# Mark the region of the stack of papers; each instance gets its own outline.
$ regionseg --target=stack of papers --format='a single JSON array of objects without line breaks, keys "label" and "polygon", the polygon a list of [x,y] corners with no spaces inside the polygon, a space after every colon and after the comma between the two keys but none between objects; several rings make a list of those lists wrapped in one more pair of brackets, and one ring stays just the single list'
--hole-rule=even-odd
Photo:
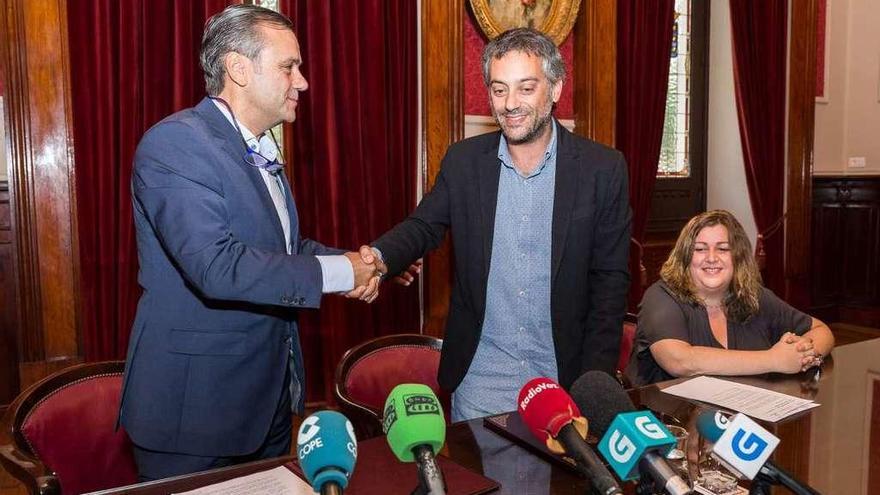
[{"label": "stack of papers", "polygon": [[662,392],[688,399],[697,400],[717,405],[730,410],[736,411],[757,419],[773,422],[779,421],[787,417],[812,408],[818,407],[820,404],[813,401],[792,396],[782,393],[711,377],[701,376],[663,389]]}]

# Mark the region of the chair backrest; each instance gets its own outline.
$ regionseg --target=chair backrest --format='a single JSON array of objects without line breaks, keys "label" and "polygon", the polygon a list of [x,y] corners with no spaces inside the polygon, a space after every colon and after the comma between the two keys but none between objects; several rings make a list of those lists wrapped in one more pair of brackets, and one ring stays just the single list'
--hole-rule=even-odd
[{"label": "chair backrest", "polygon": [[442,340],[428,336],[416,334],[399,334],[376,338],[352,348],[345,353],[336,369],[334,395],[342,410],[353,422],[360,438],[367,438],[381,433],[382,410],[387,396],[396,385],[403,383],[421,383],[429,386],[440,399],[448,422],[449,412],[449,394],[441,390],[437,382],[437,378]]},{"label": "chair backrest", "polygon": [[624,318],[619,357],[617,365],[617,371],[622,372],[625,370],[628,364],[634,343],[635,336],[637,325],[637,320],[636,316],[630,313],[627,313]]},{"label": "chair backrest", "polygon": [[126,433],[116,425],[124,365],[121,361],[77,365],[63,370],[44,379],[25,390],[11,406],[9,428],[16,449],[24,456],[28,456],[43,464],[48,472],[54,473],[63,494],[81,493],[131,484],[137,482],[137,473],[130,441]]}]

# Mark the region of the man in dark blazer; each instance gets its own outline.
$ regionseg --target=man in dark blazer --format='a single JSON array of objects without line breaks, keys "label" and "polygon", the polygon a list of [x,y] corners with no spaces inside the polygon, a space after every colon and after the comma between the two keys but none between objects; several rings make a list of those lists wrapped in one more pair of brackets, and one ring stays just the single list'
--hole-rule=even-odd
[{"label": "man in dark blazer", "polygon": [[[567,387],[584,372],[595,369],[613,372],[617,361],[629,282],[628,253],[631,227],[626,164],[620,152],[570,133],[550,116],[560,95],[566,68],[553,41],[537,31],[523,28],[506,32],[488,44],[483,54],[483,71],[493,113],[502,131],[466,139],[449,147],[434,186],[411,215],[372,244],[392,275],[403,270],[410,262],[439,245],[450,229],[455,259],[455,274],[439,371],[439,385],[454,392],[452,418],[457,421],[515,409],[518,390],[530,377],[549,376]],[[361,247],[362,257],[370,259],[370,248]]]},{"label": "man in dark blazer", "polygon": [[206,25],[200,57],[209,96],[195,107],[170,116],[148,131],[137,148],[132,184],[135,223],[140,266],[139,281],[144,290],[132,329],[119,418],[132,440],[141,480],[155,479],[289,453],[291,438],[291,409],[301,414],[304,407],[304,369],[296,322],[298,309],[318,307],[323,293],[341,293],[371,301],[379,284],[374,267],[365,265],[356,253],[347,253],[301,237],[290,186],[281,170],[279,151],[273,137],[265,132],[282,121],[293,122],[299,94],[309,86],[299,69],[301,54],[289,20],[280,14],[252,5],[233,5],[210,19]]}]

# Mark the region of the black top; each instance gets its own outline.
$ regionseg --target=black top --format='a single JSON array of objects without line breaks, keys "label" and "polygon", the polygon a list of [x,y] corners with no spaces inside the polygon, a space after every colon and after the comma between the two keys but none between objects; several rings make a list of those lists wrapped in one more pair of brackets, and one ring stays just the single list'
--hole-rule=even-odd
[{"label": "black top", "polygon": [[[567,388],[585,371],[596,369],[613,373],[619,356],[621,331],[629,286],[628,259],[631,225],[626,164],[620,152],[572,134],[557,123],[557,154],[551,238],[551,285],[552,331],[560,385]],[[456,389],[470,367],[481,337],[491,259],[501,164],[498,158],[500,131],[470,138],[452,145],[447,152],[434,185],[411,215],[372,244],[382,252],[391,274],[399,273],[413,261],[439,245],[449,230],[455,263],[444,341],[438,372],[439,383],[446,391]]]},{"label": "black top", "polygon": [[[635,341],[626,374],[635,387],[675,378],[659,366],[649,349],[652,344],[664,339],[678,339],[695,346],[724,348],[712,334],[706,309],[701,305],[682,302],[675,298],[664,282],[658,281],[646,291],[640,305]],[[771,348],[787,330],[801,336],[811,328],[811,317],[788,305],[767,288],[762,288],[758,313],[742,324],[728,319],[728,350],[765,350]]]}]

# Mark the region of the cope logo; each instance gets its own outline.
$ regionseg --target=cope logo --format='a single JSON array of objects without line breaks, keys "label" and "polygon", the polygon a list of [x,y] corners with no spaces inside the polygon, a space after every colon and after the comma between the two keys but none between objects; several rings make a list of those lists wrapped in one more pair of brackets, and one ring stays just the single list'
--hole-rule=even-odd
[{"label": "cope logo", "polygon": [[440,408],[435,398],[428,395],[415,394],[404,396],[404,405],[407,416],[426,414],[440,414]]},{"label": "cope logo", "polygon": [[316,416],[310,416],[303,421],[297,436],[298,450],[299,457],[302,459],[306,457],[313,451],[323,447],[323,442],[320,437],[316,437],[321,429],[317,424],[320,419]]},{"label": "cope logo", "polygon": [[646,436],[653,439],[664,439],[667,435],[660,426],[649,417],[647,416],[640,416],[634,419],[634,423],[637,429]]},{"label": "cope logo", "polygon": [[319,418],[313,415],[306,418],[303,422],[298,433],[297,443],[302,444],[308,443],[311,439],[317,435],[321,428],[317,425]]},{"label": "cope logo", "polygon": [[392,400],[387,406],[384,412],[383,427],[383,431],[386,435],[388,433],[392,426],[397,420],[397,412]]},{"label": "cope logo", "polygon": [[769,443],[755,434],[741,429],[736,431],[732,439],[731,445],[733,453],[738,457],[746,461],[752,461],[759,458],[767,447]]},{"label": "cope logo", "polygon": [[352,456],[356,458],[357,456],[357,442],[355,434],[352,423],[348,420],[346,420],[345,425],[350,441],[346,445],[347,449]]},{"label": "cope logo", "polygon": [[632,440],[618,430],[614,430],[609,438],[608,449],[611,456],[616,462],[623,464],[628,462],[636,451],[636,447],[632,441]]}]

